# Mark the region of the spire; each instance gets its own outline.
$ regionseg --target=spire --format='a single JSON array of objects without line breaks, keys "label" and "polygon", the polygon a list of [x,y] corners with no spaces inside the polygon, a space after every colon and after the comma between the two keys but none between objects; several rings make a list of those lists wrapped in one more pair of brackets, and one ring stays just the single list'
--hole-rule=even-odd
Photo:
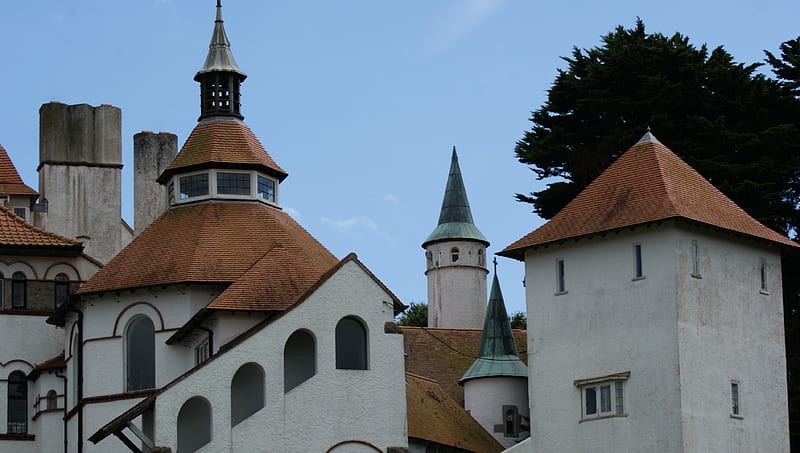
[{"label": "spire", "polygon": [[528,377],[527,368],[519,358],[514,340],[510,323],[505,306],[497,275],[495,258],[495,270],[477,359],[462,377],[458,383],[462,383],[467,380],[480,377],[503,376]]},{"label": "spire", "polygon": [[240,119],[244,119],[240,113],[240,84],[247,76],[238,66],[233,56],[222,18],[222,11],[221,0],[217,0],[216,13],[216,19],[207,57],[203,67],[196,73],[194,80],[201,83],[201,113],[200,120],[216,116],[232,116]]},{"label": "spire", "polygon": [[439,217],[438,225],[422,245],[424,247],[429,243],[436,241],[452,239],[468,239],[480,241],[488,244],[487,240],[474,224],[472,215],[461,173],[455,146],[454,145],[452,153],[450,170]]}]

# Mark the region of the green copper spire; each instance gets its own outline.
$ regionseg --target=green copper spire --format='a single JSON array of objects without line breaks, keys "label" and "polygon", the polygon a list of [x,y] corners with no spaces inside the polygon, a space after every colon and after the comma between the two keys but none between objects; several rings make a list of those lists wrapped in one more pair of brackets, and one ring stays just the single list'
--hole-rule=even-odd
[{"label": "green copper spire", "polygon": [[432,242],[444,240],[463,239],[481,241],[487,245],[490,244],[474,224],[466,192],[458,163],[458,159],[455,147],[453,147],[450,170],[437,226],[424,242],[422,248]]},{"label": "green copper spire", "polygon": [[495,270],[477,359],[458,382],[462,385],[465,380],[483,377],[501,376],[522,377],[527,378],[528,374],[527,368],[519,358],[513,337],[511,327],[498,280],[495,260]]}]

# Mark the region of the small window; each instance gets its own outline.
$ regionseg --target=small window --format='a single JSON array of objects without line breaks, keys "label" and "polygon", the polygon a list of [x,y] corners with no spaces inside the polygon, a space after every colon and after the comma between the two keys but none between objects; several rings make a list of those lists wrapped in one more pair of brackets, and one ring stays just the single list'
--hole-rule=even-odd
[{"label": "small window", "polygon": [[741,413],[740,396],[740,385],[738,381],[731,381],[730,387],[731,393],[731,416],[739,418],[743,415]]},{"label": "small window", "polygon": [[15,207],[14,209],[13,207],[13,212],[18,216],[24,220],[27,220],[26,215],[27,217],[27,209],[25,208]]},{"label": "small window", "polygon": [[503,406],[504,420],[504,429],[503,431],[504,437],[519,437],[520,431],[520,417],[517,406],[512,405]]},{"label": "small window", "polygon": [[691,243],[692,267],[692,277],[701,278],[699,256],[699,249],[697,240],[692,240]]},{"label": "small window", "polygon": [[27,381],[25,374],[20,371],[14,371],[9,375],[7,384],[8,388],[7,395],[8,399],[7,418],[7,434],[27,434],[27,396],[28,394]]},{"label": "small window", "polygon": [[316,374],[316,354],[315,339],[308,331],[302,330],[296,330],[287,340],[284,350],[284,391],[287,392],[301,384]]},{"label": "small window", "polygon": [[27,300],[27,283],[25,274],[19,271],[12,274],[12,308],[25,308]]},{"label": "small window", "polygon": [[57,394],[55,390],[51,390],[47,392],[46,401],[46,409],[49,410],[57,409]]},{"label": "small window", "polygon": [[210,356],[210,344],[208,338],[206,338],[199,344],[195,348],[195,366],[207,360]]},{"label": "small window", "polygon": [[480,266],[484,266],[485,262],[484,255],[484,251],[481,249],[479,249],[478,252],[478,265]]},{"label": "small window", "polygon": [[454,263],[458,262],[459,258],[459,249],[455,247],[454,246],[451,250],[451,262]]},{"label": "small window", "polygon": [[640,243],[633,244],[634,260],[634,279],[640,279],[644,278],[643,270],[642,257],[642,247]]},{"label": "small window", "polygon": [[208,401],[201,397],[196,396],[189,399],[182,405],[177,418],[177,453],[190,453],[198,450],[211,441],[212,416],[211,407]]},{"label": "small window", "polygon": [[274,191],[275,184],[273,180],[259,175],[257,181],[258,197],[270,201],[275,202],[275,189]]},{"label": "small window", "polygon": [[193,175],[183,176],[179,178],[179,182],[180,192],[179,196],[181,200],[199,196],[208,195],[209,193],[209,186],[208,173],[202,173]]},{"label": "small window", "polygon": [[216,172],[217,186],[217,194],[234,195],[251,195],[250,173]]},{"label": "small window", "polygon": [[566,293],[565,278],[565,264],[564,259],[556,259],[556,294]]},{"label": "small window", "polygon": [[344,317],[337,324],[335,332],[336,340],[336,369],[365,370],[368,368],[367,345],[367,332],[363,323],[357,319],[352,317]]},{"label": "small window", "polygon": [[0,309],[4,309],[5,307],[5,281],[4,276],[1,272],[0,275]]},{"label": "small window", "polygon": [[765,258],[760,259],[759,267],[760,289],[761,293],[768,293],[768,281],[767,266],[767,262]]},{"label": "small window", "polygon": [[58,273],[55,278],[54,299],[54,303],[56,308],[60,307],[65,302],[66,302],[69,296],[69,279],[67,275],[62,273]]},{"label": "small window", "polygon": [[170,206],[174,203],[175,199],[175,190],[174,186],[175,186],[174,182],[171,182],[168,186],[167,190],[168,206]]},{"label": "small window", "polygon": [[596,378],[575,381],[575,385],[581,390],[582,412],[582,420],[588,420],[598,418],[621,416],[625,416],[624,395],[624,384],[631,373],[628,372]]}]

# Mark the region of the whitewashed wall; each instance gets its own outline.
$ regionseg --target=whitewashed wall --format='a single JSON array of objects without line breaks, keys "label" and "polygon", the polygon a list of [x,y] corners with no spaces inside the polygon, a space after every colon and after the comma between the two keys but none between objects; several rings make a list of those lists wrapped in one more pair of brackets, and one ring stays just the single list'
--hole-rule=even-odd
[{"label": "whitewashed wall", "polygon": [[[449,328],[483,328],[487,302],[487,290],[486,281],[487,275],[485,249],[484,244],[476,241],[444,241],[428,244],[425,254],[430,253],[432,257],[426,259],[426,270],[428,293],[429,326]],[[455,247],[459,249],[459,260],[454,264],[451,259],[451,250]]]},{"label": "whitewashed wall", "polygon": [[464,407],[476,421],[502,445],[507,448],[512,446],[529,435],[529,431],[521,430],[518,437],[506,437],[503,432],[494,432],[494,426],[498,424],[504,424],[505,416],[503,409],[504,404],[516,406],[520,416],[529,417],[530,413],[528,405],[528,383],[526,378],[497,376],[473,379],[464,382]]}]

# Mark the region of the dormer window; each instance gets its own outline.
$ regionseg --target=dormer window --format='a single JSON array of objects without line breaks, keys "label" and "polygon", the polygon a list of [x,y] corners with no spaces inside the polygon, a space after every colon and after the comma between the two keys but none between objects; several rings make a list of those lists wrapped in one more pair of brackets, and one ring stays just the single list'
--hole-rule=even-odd
[{"label": "dormer window", "polygon": [[275,182],[272,180],[263,176],[259,175],[258,178],[258,182],[257,193],[258,197],[269,201],[274,202],[275,200]]}]

